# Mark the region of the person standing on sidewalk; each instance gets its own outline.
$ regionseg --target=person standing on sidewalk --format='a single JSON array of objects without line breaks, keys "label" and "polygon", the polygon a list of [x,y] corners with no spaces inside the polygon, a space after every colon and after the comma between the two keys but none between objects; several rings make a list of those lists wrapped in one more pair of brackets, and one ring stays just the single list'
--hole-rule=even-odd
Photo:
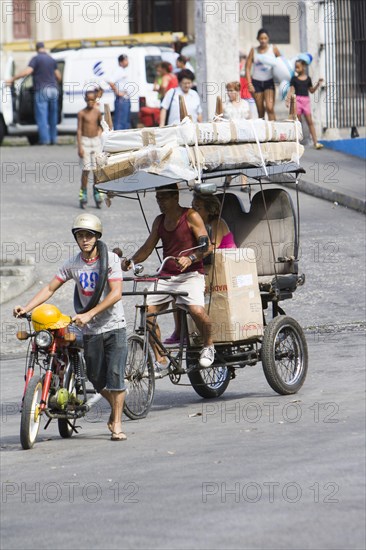
[{"label": "person standing on sidewalk", "polygon": [[115,94],[115,107],[113,124],[114,122],[114,130],[129,129],[131,128],[131,104],[127,86],[128,84],[128,69],[129,61],[127,55],[123,54],[118,57],[118,67],[111,77],[109,84]]},{"label": "person standing on sidewalk", "polygon": [[[111,433],[111,441],[122,441],[128,439],[122,431],[122,414],[125,396],[124,374],[127,357],[126,323],[122,301],[122,271],[119,257],[114,253],[106,251],[108,268],[107,280],[98,303],[85,313],[76,314],[73,318],[74,323],[83,330],[84,353],[87,369],[87,376],[97,392],[101,394],[111,405],[111,413],[107,426]],[[80,250],[78,254],[65,262],[50,282],[43,287],[25,306],[15,306],[12,314],[19,318],[49,300],[58,289],[68,280],[75,280],[78,295],[82,308],[86,308],[96,288],[98,279],[101,275],[101,261],[97,244],[102,235],[102,224],[98,217],[92,214],[84,213],[75,218],[72,228],[72,232]]]},{"label": "person standing on sidewalk", "polygon": [[[86,107],[78,113],[77,138],[78,152],[82,165],[82,172],[80,193],[79,196],[80,206],[83,210],[87,203],[87,189],[89,172],[96,169],[96,155],[102,152],[101,137],[102,129],[101,125],[102,115],[97,104],[98,89],[94,91],[87,91],[85,94]],[[100,195],[95,186],[97,182],[94,173],[94,181],[93,192],[94,198],[97,208],[101,208],[102,200]]]},{"label": "person standing on sidewalk", "polygon": [[297,60],[295,64],[295,71],[298,76],[293,76],[290,82],[290,87],[286,99],[286,106],[289,107],[292,94],[296,94],[296,106],[298,119],[301,121],[301,116],[304,114],[315,149],[322,149],[324,145],[318,143],[316,133],[311,114],[311,104],[309,95],[309,91],[312,95],[316,91],[323,81],[323,79],[319,79],[316,85],[313,86],[311,78],[307,75],[306,70],[307,64],[302,60]]},{"label": "person standing on sidewalk", "polygon": [[56,144],[57,140],[58,104],[59,94],[59,90],[57,82],[61,82],[62,78],[60,71],[58,70],[56,61],[47,53],[43,42],[37,42],[36,47],[37,55],[30,60],[28,67],[7,81],[7,85],[12,85],[14,81],[32,74],[33,76],[35,116],[38,129],[39,139],[39,144],[43,145]]}]

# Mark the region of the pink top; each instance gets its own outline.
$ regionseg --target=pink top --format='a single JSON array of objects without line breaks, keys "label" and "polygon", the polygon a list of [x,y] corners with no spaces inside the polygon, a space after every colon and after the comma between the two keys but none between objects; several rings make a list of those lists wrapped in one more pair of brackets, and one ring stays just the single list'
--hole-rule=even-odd
[{"label": "pink top", "polygon": [[217,248],[220,249],[237,248],[236,243],[235,245],[234,237],[232,232],[228,232],[222,239],[220,244],[221,245]]}]

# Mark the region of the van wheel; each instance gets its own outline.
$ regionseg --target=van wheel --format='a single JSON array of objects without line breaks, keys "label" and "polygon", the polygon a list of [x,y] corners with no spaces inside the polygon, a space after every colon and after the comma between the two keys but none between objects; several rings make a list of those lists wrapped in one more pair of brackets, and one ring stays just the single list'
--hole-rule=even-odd
[{"label": "van wheel", "polygon": [[2,144],[3,140],[7,133],[6,128],[5,122],[4,121],[2,117],[0,117],[0,145]]},{"label": "van wheel", "polygon": [[27,136],[28,141],[30,145],[36,145],[38,142],[38,135],[32,134],[34,135],[31,135]]}]

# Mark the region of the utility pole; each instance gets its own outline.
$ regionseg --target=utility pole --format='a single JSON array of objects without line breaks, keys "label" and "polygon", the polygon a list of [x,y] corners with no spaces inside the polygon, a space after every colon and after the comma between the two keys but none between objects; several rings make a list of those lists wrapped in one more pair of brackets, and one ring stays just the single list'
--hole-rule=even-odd
[{"label": "utility pole", "polygon": [[213,1],[207,0],[195,0],[195,31],[196,53],[198,92],[201,97],[204,121],[210,119],[214,116],[217,95],[221,97],[224,102],[226,98],[225,83],[232,81],[239,80],[239,36],[240,2],[232,0]]}]

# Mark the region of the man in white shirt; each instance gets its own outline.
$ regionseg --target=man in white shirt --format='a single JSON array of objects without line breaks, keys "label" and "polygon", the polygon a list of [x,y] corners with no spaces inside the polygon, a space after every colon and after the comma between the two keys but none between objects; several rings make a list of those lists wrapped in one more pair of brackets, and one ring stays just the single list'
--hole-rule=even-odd
[{"label": "man in white shirt", "polygon": [[194,79],[194,74],[187,69],[184,69],[179,72],[177,76],[179,84],[178,88],[171,89],[167,92],[161,104],[160,121],[160,127],[167,125],[176,124],[180,123],[179,96],[183,96],[187,109],[188,115],[192,117],[193,122],[202,122],[202,111],[200,98],[197,92],[191,89]]},{"label": "man in white shirt", "polygon": [[118,58],[118,67],[114,73],[109,84],[115,94],[115,102],[114,119],[113,121],[115,130],[127,129],[131,129],[131,104],[128,89],[128,68],[129,63],[127,55],[122,54]]}]

